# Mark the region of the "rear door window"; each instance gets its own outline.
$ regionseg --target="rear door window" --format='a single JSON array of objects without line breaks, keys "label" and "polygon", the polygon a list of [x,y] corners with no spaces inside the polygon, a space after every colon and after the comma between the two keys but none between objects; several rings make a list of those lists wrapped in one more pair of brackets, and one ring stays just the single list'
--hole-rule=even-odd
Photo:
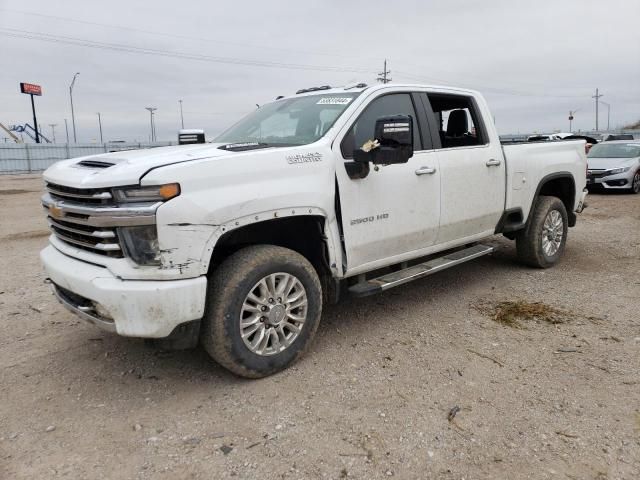
[{"label": "rear door window", "polygon": [[471,96],[430,93],[427,96],[434,115],[441,144],[441,148],[460,148],[488,144],[488,138],[477,107]]}]

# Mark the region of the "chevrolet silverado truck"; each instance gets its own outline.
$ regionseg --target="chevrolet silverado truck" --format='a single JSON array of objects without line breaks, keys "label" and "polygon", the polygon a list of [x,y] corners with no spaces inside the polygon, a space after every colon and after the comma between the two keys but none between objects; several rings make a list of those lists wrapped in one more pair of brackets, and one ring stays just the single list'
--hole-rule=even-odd
[{"label": "chevrolet silverado truck", "polygon": [[53,234],[40,256],[57,299],[75,314],[101,328],[124,336],[160,339],[182,348],[200,343],[215,361],[238,375],[257,379],[284,369],[304,353],[317,330],[324,302],[337,302],[343,295],[368,296],[490,253],[493,248],[479,242],[499,233],[515,241],[518,257],[527,265],[545,269],[560,261],[569,231],[585,202],[586,163],[584,141],[501,144],[487,104],[479,93],[465,89],[393,84],[370,86],[358,84],[339,88],[313,87],[261,106],[209,143],[113,153],[60,161],[43,173],[47,189],[42,201]]}]

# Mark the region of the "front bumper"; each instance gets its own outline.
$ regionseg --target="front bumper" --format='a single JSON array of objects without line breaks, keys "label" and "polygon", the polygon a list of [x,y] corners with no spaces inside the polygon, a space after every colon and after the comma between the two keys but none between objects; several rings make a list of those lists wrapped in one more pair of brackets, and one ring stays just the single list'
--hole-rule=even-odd
[{"label": "front bumper", "polygon": [[587,186],[595,186],[607,189],[627,189],[631,188],[633,178],[635,171],[631,168],[628,172],[624,172],[619,174],[602,176],[592,175],[588,175],[587,180]]},{"label": "front bumper", "polygon": [[49,245],[40,254],[43,265],[49,279],[53,285],[55,294],[64,306],[85,320],[105,330],[113,331],[123,336],[150,338],[165,338],[180,324],[202,318],[204,311],[207,281],[205,276],[190,279],[159,281],[149,280],[122,280],[116,277],[106,268],[84,262],[68,256]]}]

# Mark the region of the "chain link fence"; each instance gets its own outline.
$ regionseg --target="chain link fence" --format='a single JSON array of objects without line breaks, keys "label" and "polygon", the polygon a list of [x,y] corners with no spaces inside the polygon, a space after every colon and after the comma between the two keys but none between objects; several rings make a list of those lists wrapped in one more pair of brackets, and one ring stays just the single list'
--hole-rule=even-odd
[{"label": "chain link fence", "polygon": [[0,144],[0,174],[14,174],[39,172],[46,169],[57,161],[91,155],[127,150],[151,148],[164,146],[177,145],[177,142],[156,142],[154,143],[117,143],[95,144]]}]

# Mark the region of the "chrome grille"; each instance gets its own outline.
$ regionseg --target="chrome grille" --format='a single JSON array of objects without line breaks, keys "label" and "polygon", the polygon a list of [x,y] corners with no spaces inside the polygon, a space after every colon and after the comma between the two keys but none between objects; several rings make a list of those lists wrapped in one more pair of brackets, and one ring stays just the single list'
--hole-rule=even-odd
[{"label": "chrome grille", "polygon": [[52,231],[58,240],[77,248],[112,257],[124,257],[117,234],[117,228],[91,225],[90,212],[82,213],[71,211],[74,207],[82,209],[88,207],[92,209],[96,207],[113,206],[112,195],[109,189],[81,189],[47,182],[46,188],[50,197],[42,200],[48,214],[47,220]]},{"label": "chrome grille", "polygon": [[110,189],[80,189],[51,183],[47,183],[46,186],[48,192],[54,200],[66,200],[83,204],[91,204],[102,205],[112,203],[113,196],[112,195]]},{"label": "chrome grille", "polygon": [[94,227],[81,224],[64,221],[48,216],[47,220],[51,229],[58,239],[79,248],[115,257],[123,257],[122,251],[117,234],[117,230],[114,228]]},{"label": "chrome grille", "polygon": [[109,188],[91,188],[83,189],[51,183],[46,184],[47,193],[42,197],[42,203],[47,215],[47,220],[53,233],[58,240],[71,246],[105,256],[120,258],[124,256],[123,248],[119,238],[118,227],[154,225],[156,221],[155,212],[161,202],[125,205],[116,203]]}]

